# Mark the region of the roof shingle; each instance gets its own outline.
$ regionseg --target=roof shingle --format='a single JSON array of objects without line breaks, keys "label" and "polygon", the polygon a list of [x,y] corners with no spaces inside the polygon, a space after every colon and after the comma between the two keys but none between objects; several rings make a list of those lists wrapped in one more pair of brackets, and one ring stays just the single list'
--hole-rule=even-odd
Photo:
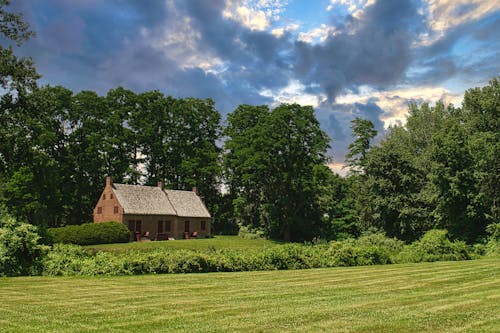
[{"label": "roof shingle", "polygon": [[196,193],[191,191],[169,190],[163,190],[159,187],[119,184],[113,184],[112,187],[115,194],[124,211],[124,214],[151,215],[171,215],[185,217],[192,217],[211,218],[210,214],[200,197]]}]

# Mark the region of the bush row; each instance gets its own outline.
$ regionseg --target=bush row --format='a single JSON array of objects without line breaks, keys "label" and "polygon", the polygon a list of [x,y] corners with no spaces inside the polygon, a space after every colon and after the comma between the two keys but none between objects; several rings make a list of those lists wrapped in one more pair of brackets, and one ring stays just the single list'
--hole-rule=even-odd
[{"label": "bush row", "polygon": [[127,227],[123,224],[116,222],[106,222],[104,223],[89,223],[78,225],[72,225],[63,227],[47,229],[47,233],[50,239],[53,243],[73,244],[82,245],[89,245],[115,243],[124,243],[130,241],[130,233]]},{"label": "bush row", "polygon": [[43,274],[52,276],[57,275],[123,275],[146,274],[212,272],[221,272],[298,269],[381,264],[444,260],[465,260],[473,257],[472,250],[462,242],[451,242],[447,237],[446,231],[436,230],[428,233],[418,242],[405,246],[403,242],[377,234],[365,235],[360,238],[315,245],[288,244],[259,250],[231,250],[227,249],[217,250],[213,249],[208,252],[189,250],[158,249],[146,252],[140,251],[130,251],[122,253],[99,252],[91,253],[80,246],[56,244],[53,249],[45,258],[43,265]]}]

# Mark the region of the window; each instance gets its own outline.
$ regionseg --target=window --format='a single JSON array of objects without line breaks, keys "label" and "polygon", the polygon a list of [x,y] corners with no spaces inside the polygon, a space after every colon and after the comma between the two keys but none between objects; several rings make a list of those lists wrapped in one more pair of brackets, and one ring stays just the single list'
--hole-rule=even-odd
[{"label": "window", "polygon": [[142,229],[142,221],[140,220],[129,220],[128,223],[128,227],[131,232],[140,233],[141,233]]},{"label": "window", "polygon": [[171,232],[171,221],[165,221],[166,225],[165,229],[166,229],[167,232]]},{"label": "window", "polygon": [[189,232],[190,230],[190,223],[189,221],[185,221],[185,232]]},{"label": "window", "polygon": [[118,206],[114,206],[114,214],[118,214],[119,211]]},{"label": "window", "polygon": [[98,207],[97,210],[97,214],[102,214],[102,207]]},{"label": "window", "polygon": [[206,221],[201,221],[201,231],[206,231]]},{"label": "window", "polygon": [[113,199],[114,197],[112,193],[110,195],[110,199]]},{"label": "window", "polygon": [[106,200],[106,194],[103,194],[103,200]]},{"label": "window", "polygon": [[158,226],[157,230],[158,229],[157,233],[160,234],[164,232],[163,223],[163,221],[158,221]]}]

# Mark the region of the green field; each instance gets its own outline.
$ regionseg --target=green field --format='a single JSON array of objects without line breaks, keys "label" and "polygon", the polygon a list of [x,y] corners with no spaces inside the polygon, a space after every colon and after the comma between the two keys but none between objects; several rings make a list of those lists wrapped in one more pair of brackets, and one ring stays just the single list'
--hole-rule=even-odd
[{"label": "green field", "polygon": [[107,244],[87,246],[86,248],[105,251],[118,252],[130,250],[148,250],[160,248],[182,249],[203,250],[207,250],[211,248],[220,249],[249,249],[262,248],[274,246],[278,243],[264,239],[247,240],[237,236],[216,236],[213,238],[205,238],[184,240],[136,242],[112,244]]},{"label": "green field", "polygon": [[336,332],[500,332],[500,259],[485,259],[473,261],[450,262],[288,271],[197,274],[101,278],[58,278],[36,277],[0,278],[2,297],[0,304],[0,332],[128,332],[132,331],[153,332]]}]

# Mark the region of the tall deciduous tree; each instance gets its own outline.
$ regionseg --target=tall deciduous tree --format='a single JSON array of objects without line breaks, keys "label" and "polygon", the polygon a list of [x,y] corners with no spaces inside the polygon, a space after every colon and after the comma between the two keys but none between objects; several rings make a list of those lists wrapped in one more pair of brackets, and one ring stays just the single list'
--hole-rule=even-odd
[{"label": "tall deciduous tree", "polygon": [[[8,92],[15,91],[18,96],[22,95],[36,87],[36,81],[39,77],[34,67],[33,61],[29,58],[18,58],[14,53],[12,45],[5,48],[0,45],[0,87]],[[8,0],[0,0],[0,34],[9,40],[13,41],[18,46],[35,34],[29,30],[29,24],[24,22],[21,14],[12,13],[6,10],[11,1]],[[5,96],[13,97],[9,94],[5,94]]]},{"label": "tall deciduous tree", "polygon": [[225,145],[226,153],[225,159],[226,173],[230,175],[229,180],[230,191],[234,196],[235,213],[240,224],[264,229],[268,236],[288,240],[309,239],[318,234],[321,227],[321,218],[315,206],[314,168],[326,161],[325,155],[329,140],[326,134],[322,131],[311,107],[305,107],[295,104],[284,104],[269,112],[266,106],[255,107],[243,105],[228,117],[228,126],[225,133],[228,137]]},{"label": "tall deciduous tree", "polygon": [[131,118],[130,124],[137,136],[140,153],[145,163],[147,184],[155,184],[160,180],[164,182],[166,186],[173,189],[188,190],[195,186],[209,207],[213,208],[218,200],[218,196],[221,171],[219,160],[220,149],[217,144],[221,134],[221,117],[212,100],[191,98],[179,99],[168,97],[157,91],[137,95],[137,107]]},{"label": "tall deciduous tree", "polygon": [[351,121],[351,127],[353,134],[354,140],[349,146],[349,151],[346,156],[346,165],[350,167],[352,172],[360,172],[364,166],[365,162],[366,155],[370,148],[370,141],[377,135],[377,131],[374,128],[374,124],[370,120],[364,119],[358,117]]}]

